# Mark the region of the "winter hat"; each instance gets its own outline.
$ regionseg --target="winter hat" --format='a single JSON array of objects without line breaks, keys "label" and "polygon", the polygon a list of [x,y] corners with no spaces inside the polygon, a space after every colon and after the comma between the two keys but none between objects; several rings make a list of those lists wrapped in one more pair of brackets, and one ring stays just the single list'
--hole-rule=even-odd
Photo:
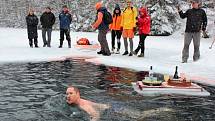
[{"label": "winter hat", "polygon": [[119,4],[117,4],[114,6],[116,7],[114,8],[119,10],[120,8]]},{"label": "winter hat", "polygon": [[[115,7],[113,14],[113,17],[121,15],[121,10],[119,4],[116,4]],[[116,13],[116,10],[120,11],[118,12],[120,13]]]},{"label": "winter hat", "polygon": [[146,7],[142,7],[139,9],[139,13],[140,12],[144,13],[145,16],[147,13],[147,8]]},{"label": "winter hat", "polygon": [[97,10],[101,8],[102,6],[102,2],[98,2],[98,4],[97,2],[95,6],[96,10]]}]

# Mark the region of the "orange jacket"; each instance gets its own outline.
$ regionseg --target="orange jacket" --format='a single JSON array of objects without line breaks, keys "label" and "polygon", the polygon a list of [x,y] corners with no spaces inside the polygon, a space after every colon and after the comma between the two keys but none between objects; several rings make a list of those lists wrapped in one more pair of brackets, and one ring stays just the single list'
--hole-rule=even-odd
[{"label": "orange jacket", "polygon": [[103,17],[103,15],[100,11],[98,14],[98,17],[96,21],[92,26],[94,27],[92,28],[98,28],[98,26],[102,23]]},{"label": "orange jacket", "polygon": [[120,30],[121,28],[121,24],[122,16],[121,15],[119,16],[114,16],[113,18],[113,22],[114,23],[110,24],[110,29],[113,30]]}]

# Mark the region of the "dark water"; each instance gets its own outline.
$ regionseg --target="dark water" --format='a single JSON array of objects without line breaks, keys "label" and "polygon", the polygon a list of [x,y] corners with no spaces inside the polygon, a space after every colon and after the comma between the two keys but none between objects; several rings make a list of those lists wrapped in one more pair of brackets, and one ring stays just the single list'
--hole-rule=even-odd
[{"label": "dark water", "polygon": [[[215,121],[215,88],[213,87],[204,86],[206,90],[213,94],[209,97],[172,96],[143,97],[135,93],[130,86],[130,82],[143,79],[147,72],[134,72],[136,71],[121,68],[111,67],[100,65],[95,65],[87,63],[80,59],[81,60],[69,60],[58,62],[29,63],[9,64],[4,64],[0,65],[0,121],[83,121],[87,121],[89,117],[85,112],[81,111],[77,108],[72,108],[65,103],[64,96],[67,85],[73,85],[77,87],[81,90],[81,94],[83,98],[99,103],[103,103],[111,105],[111,108],[101,112],[101,121]],[[163,76],[158,74],[159,78]]]}]

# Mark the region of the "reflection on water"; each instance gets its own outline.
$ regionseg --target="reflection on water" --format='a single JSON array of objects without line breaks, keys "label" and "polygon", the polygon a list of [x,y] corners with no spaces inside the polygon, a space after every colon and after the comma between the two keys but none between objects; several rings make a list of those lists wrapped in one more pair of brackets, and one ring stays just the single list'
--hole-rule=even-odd
[{"label": "reflection on water", "polygon": [[[58,62],[29,63],[9,64],[0,65],[0,121],[84,121],[89,119],[89,116],[84,112],[74,107],[69,106],[65,103],[64,94],[67,86],[71,84],[78,87],[81,91],[82,97],[89,100],[100,103],[105,103],[111,105],[111,108],[101,112],[101,121],[174,121],[213,121],[215,118],[215,95],[214,97],[215,89],[214,87],[203,86],[212,94],[210,97],[169,96],[143,97],[135,93],[131,87],[130,82],[141,80],[149,73],[147,72],[136,72],[132,70],[122,68],[103,66],[105,65],[92,65],[94,64],[84,62],[83,58],[78,60],[69,60]],[[156,74],[160,79],[164,77],[160,74]]]}]

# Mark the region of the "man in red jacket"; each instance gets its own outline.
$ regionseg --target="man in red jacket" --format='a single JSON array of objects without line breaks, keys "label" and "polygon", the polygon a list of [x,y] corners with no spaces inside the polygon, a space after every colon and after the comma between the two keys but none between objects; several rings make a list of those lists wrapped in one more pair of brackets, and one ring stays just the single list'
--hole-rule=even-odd
[{"label": "man in red jacket", "polygon": [[139,15],[137,25],[139,29],[139,35],[140,39],[139,44],[137,48],[134,53],[137,55],[140,49],[141,49],[141,54],[137,56],[140,57],[144,57],[145,45],[145,40],[148,35],[150,32],[151,20],[149,14],[148,16],[147,8],[143,7],[141,7],[139,11]]}]

